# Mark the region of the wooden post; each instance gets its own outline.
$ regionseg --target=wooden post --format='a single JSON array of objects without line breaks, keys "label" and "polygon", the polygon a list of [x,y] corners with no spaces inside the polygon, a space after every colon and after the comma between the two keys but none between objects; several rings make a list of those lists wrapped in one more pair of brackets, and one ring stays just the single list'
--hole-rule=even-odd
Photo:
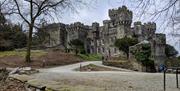
[{"label": "wooden post", "polygon": [[80,66],[80,72],[82,68],[82,67],[81,63]]},{"label": "wooden post", "polygon": [[164,91],[166,91],[166,70],[164,70]]},{"label": "wooden post", "polygon": [[178,67],[176,70],[176,83],[178,89]]}]

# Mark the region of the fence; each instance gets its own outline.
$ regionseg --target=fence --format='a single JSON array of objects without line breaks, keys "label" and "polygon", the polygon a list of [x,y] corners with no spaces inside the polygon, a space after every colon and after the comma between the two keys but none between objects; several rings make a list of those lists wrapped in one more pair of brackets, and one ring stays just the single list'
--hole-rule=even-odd
[{"label": "fence", "polygon": [[176,87],[179,88],[178,75],[180,68],[180,67],[168,67],[170,68],[166,68],[164,71],[164,82],[163,80],[164,84],[164,91],[166,91],[166,74],[167,70],[171,69],[173,72],[175,69],[176,73],[175,76],[176,74]]}]

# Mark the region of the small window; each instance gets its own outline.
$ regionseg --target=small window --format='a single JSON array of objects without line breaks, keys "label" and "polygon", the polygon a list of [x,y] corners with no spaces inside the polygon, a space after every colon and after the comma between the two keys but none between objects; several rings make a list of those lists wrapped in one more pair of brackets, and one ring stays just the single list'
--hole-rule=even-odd
[{"label": "small window", "polygon": [[114,53],[117,53],[117,49],[115,47],[114,49]]},{"label": "small window", "polygon": [[98,47],[98,53],[102,52],[101,51],[100,47],[99,49]]},{"label": "small window", "polygon": [[103,46],[102,48],[102,52],[105,52],[105,48]]}]

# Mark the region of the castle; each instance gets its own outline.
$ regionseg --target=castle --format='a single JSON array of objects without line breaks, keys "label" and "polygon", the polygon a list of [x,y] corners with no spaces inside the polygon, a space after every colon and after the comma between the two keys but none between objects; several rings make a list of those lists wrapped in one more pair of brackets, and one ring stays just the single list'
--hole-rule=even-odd
[{"label": "castle", "polygon": [[78,39],[85,43],[84,47],[86,52],[89,53],[97,53],[109,55],[113,56],[114,55],[121,53],[114,45],[114,42],[118,39],[125,37],[125,36],[130,37],[135,37],[137,38],[139,42],[141,42],[145,40],[150,42],[152,51],[151,56],[156,60],[155,63],[159,65],[160,64],[164,64],[165,53],[165,49],[166,39],[165,34],[159,34],[155,33],[156,29],[156,24],[152,22],[145,23],[143,24],[140,22],[135,22],[133,27],[131,27],[132,23],[133,13],[132,11],[128,10],[126,6],[122,6],[117,9],[111,9],[109,10],[109,14],[110,20],[104,20],[103,22],[103,26],[101,26],[96,22],[92,23],[92,26],[85,25],[82,23],[78,22],[71,24],[65,24],[61,23],[49,24],[44,28],[49,32],[48,41],[45,46],[58,46],[58,45],[65,48],[70,48],[69,43],[70,41],[74,39]]}]

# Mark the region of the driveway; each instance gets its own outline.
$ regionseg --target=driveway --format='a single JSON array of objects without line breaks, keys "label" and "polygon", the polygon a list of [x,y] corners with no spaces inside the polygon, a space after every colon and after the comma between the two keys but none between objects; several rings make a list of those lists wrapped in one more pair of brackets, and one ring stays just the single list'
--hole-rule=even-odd
[{"label": "driveway", "polygon": [[[80,67],[80,63],[83,67],[84,65],[93,64],[101,66],[103,67],[102,62],[98,61],[93,61],[89,62],[83,62],[65,66],[55,67],[56,68],[41,69],[39,73],[32,75],[28,79],[28,83],[36,85],[42,85],[55,90],[60,91],[163,91],[163,73],[152,73],[136,72],[124,69],[114,67],[110,67],[111,68],[118,69],[121,71],[108,71],[88,72],[84,72],[74,71],[74,69]],[[167,84],[166,91],[180,91],[180,89],[177,89],[176,86],[175,74],[167,74]],[[104,66],[104,67],[108,67],[110,66]],[[22,78],[24,77],[19,77]]]},{"label": "driveway", "polygon": [[129,70],[121,68],[114,67],[102,65],[102,61],[90,61],[88,62],[82,62],[74,64],[68,65],[57,67],[45,69],[40,69],[41,72],[57,72],[55,73],[64,72],[78,72],[73,70],[75,69],[78,68],[81,66],[85,66],[90,64],[94,64],[95,65],[109,68],[114,69],[121,71],[132,71],[130,70]]}]

